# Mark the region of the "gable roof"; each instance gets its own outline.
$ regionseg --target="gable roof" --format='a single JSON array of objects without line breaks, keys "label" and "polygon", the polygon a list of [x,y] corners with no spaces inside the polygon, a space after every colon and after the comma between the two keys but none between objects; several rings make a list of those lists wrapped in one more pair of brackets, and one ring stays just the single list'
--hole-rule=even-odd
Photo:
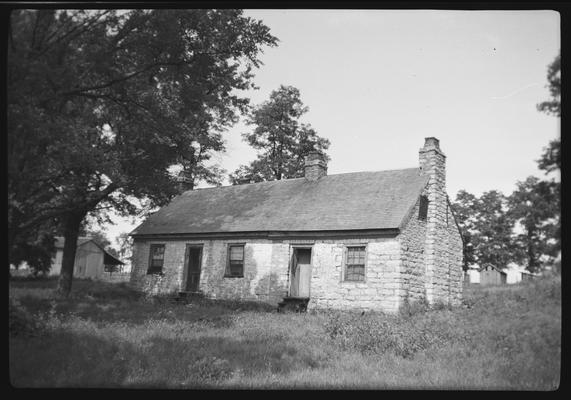
[{"label": "gable roof", "polygon": [[[103,246],[96,241],[89,237],[79,237],[77,243],[78,248],[84,245],[89,242],[93,242],[104,254],[104,265],[124,265],[124,263],[114,256],[105,250]],[[63,249],[65,241],[64,237],[59,236],[55,236],[55,245],[56,249]]]},{"label": "gable roof", "polygon": [[372,229],[394,229],[400,227],[428,180],[428,176],[421,175],[418,167],[389,171],[345,173],[324,176],[315,182],[302,178],[194,190],[185,192],[173,199],[171,203],[153,214],[133,231],[130,235],[246,232],[275,231],[279,232],[359,230]]},{"label": "gable roof", "polygon": [[478,270],[480,272],[488,268],[488,267],[493,269],[501,274],[506,274],[506,272],[501,268],[495,265],[491,264],[488,263],[481,266]]},{"label": "gable roof", "polygon": [[[62,236],[54,236],[55,240],[54,244],[56,249],[63,249],[65,240]],[[77,244],[78,247],[92,240],[90,237],[78,237]]]}]

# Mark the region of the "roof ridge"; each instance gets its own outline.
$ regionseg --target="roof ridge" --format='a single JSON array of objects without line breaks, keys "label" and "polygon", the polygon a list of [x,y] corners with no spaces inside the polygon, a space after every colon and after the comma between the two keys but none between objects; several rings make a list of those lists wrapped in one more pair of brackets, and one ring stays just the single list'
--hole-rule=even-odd
[{"label": "roof ridge", "polygon": [[[242,184],[234,185],[225,185],[209,187],[192,189],[181,193],[181,196],[192,192],[216,189],[235,187],[244,187],[250,185],[254,185],[265,184],[294,181],[298,180],[305,179],[303,176],[298,178],[291,178],[279,180],[266,181],[256,182],[251,182]],[[419,170],[419,167],[410,167],[406,168],[402,168],[382,170],[368,171],[362,171],[346,172],[326,175],[319,179],[323,179],[328,177],[344,175],[357,174],[363,174],[374,173],[389,172],[411,170]]]}]

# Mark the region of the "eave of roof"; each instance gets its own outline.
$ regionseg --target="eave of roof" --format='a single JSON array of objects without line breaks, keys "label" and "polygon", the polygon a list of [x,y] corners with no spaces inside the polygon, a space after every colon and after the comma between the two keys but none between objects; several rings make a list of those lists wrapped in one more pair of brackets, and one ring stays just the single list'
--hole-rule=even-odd
[{"label": "eave of roof", "polygon": [[304,178],[193,190],[176,197],[171,203],[152,215],[131,233],[133,237],[148,235],[233,234],[251,232],[345,232],[369,230],[398,232],[428,180],[427,175],[421,175],[418,167],[409,169],[329,175],[315,181],[309,181]]}]

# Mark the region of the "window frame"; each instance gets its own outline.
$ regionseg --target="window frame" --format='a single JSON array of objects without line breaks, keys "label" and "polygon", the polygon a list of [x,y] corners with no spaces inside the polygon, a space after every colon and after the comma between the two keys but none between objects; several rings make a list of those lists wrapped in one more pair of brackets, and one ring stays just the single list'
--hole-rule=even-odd
[{"label": "window frame", "polygon": [[[226,264],[224,272],[224,278],[243,278],[245,270],[245,249],[246,243],[227,243],[227,255]],[[231,273],[231,247],[242,247],[242,267],[240,275],[234,274]]]},{"label": "window frame", "polygon": [[[151,243],[149,247],[149,254],[147,270],[147,275],[164,275],[163,269],[164,267],[164,262],[166,249],[166,245],[163,243]],[[153,248],[158,248],[163,247],[162,258],[160,268],[152,265],[153,257]]]},{"label": "window frame", "polygon": [[[358,244],[348,244],[344,245],[344,250],[342,276],[342,282],[353,283],[365,283],[367,280],[367,268],[368,248],[367,243],[362,243]],[[349,248],[363,248],[364,255],[363,270],[363,279],[361,280],[348,279],[347,276],[348,276],[347,271],[349,266],[348,262],[349,258]],[[362,265],[360,264],[350,264],[353,265]]]}]

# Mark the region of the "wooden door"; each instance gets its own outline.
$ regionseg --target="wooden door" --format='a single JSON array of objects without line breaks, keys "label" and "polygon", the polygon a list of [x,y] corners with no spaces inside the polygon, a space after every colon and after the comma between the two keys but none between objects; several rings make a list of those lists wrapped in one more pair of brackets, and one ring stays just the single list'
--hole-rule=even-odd
[{"label": "wooden door", "polygon": [[299,279],[299,274],[297,268],[298,265],[297,260],[297,251],[298,250],[294,249],[292,257],[291,267],[290,288],[290,296],[293,297],[298,297]]},{"label": "wooden door", "polygon": [[197,292],[199,288],[200,275],[201,269],[202,247],[190,247],[190,245],[187,249],[187,265],[188,263],[186,286],[186,291],[193,292]]},{"label": "wooden door", "polygon": [[292,264],[292,274],[290,294],[291,297],[299,297],[308,298],[310,294],[311,266],[311,249],[300,248],[294,250]]}]

